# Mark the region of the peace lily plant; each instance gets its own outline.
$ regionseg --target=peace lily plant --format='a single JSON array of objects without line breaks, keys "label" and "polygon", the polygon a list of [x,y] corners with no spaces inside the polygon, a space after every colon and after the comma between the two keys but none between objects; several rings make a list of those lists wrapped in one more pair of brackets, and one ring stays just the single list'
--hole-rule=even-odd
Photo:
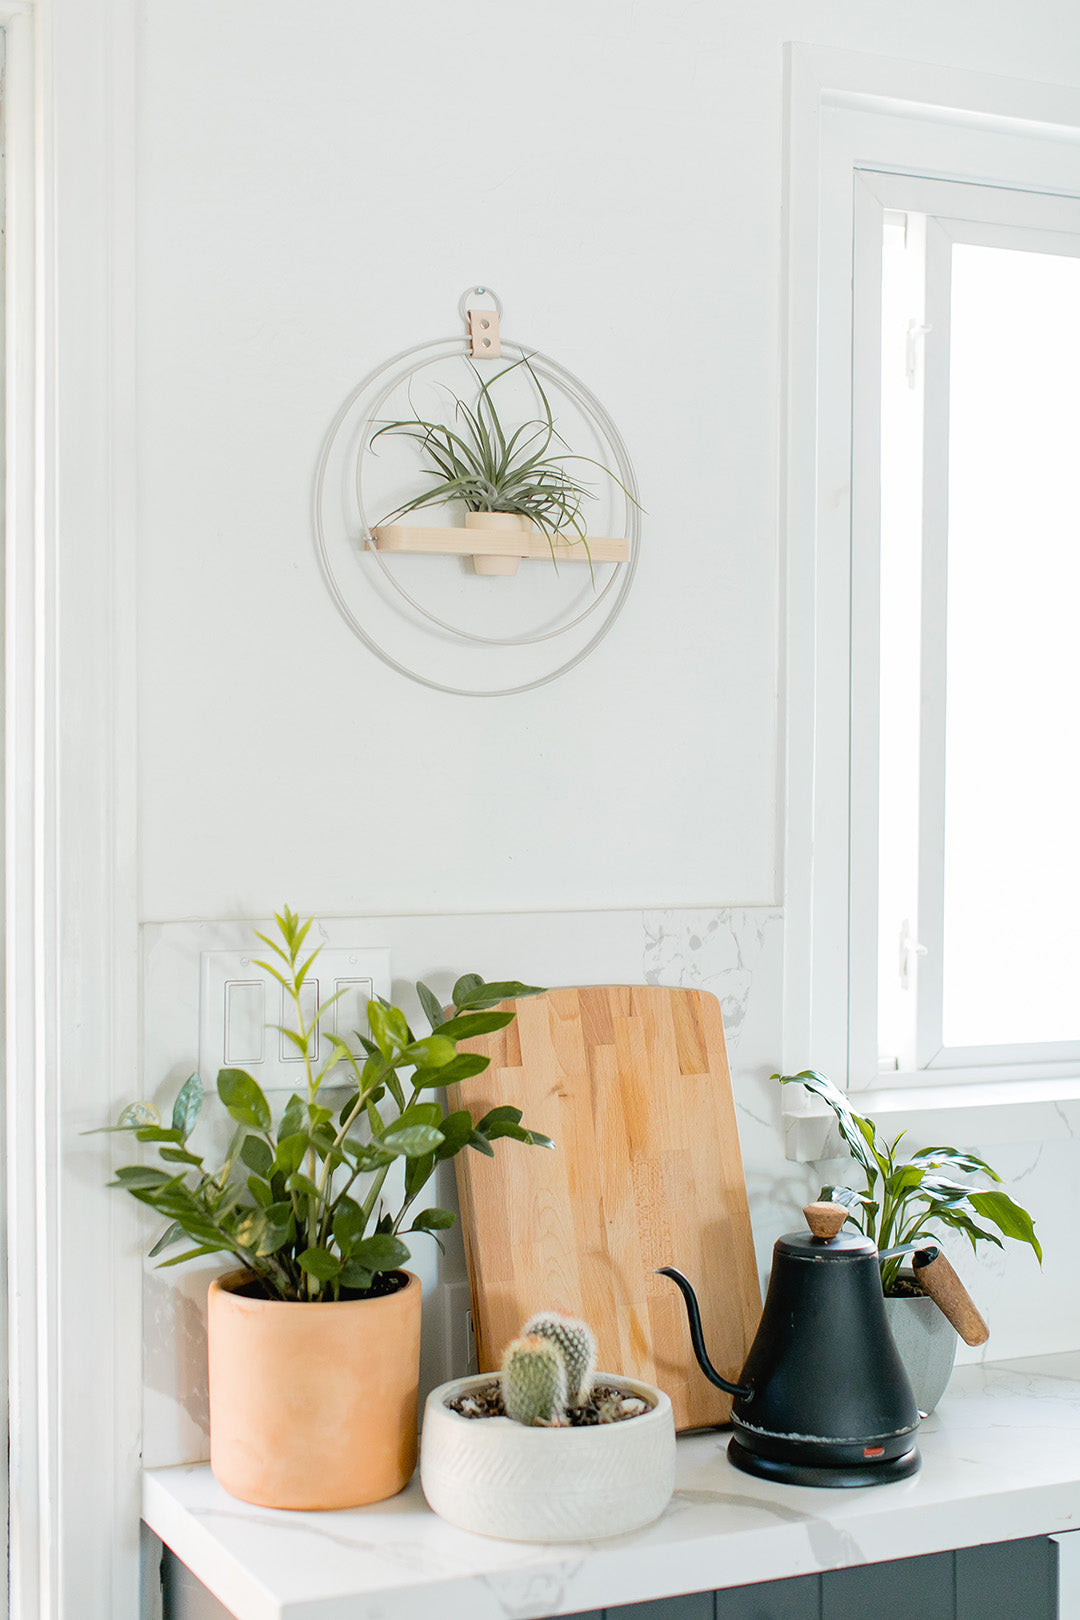
[{"label": "peace lily plant", "polygon": [[[189,1143],[203,1103],[203,1082],[194,1074],[182,1085],[166,1127],[150,1103],[129,1106],[115,1128],[156,1149],[164,1168],[130,1164],[117,1170],[114,1183],[171,1222],[151,1252],[156,1255],[187,1237],[191,1246],[161,1263],[168,1266],[220,1252],[232,1255],[251,1275],[263,1296],[293,1302],[334,1301],[393,1290],[394,1276],[410,1257],[409,1236],[437,1233],[454,1225],[456,1213],[434,1205],[412,1212],[437,1166],[467,1148],[489,1156],[500,1137],[551,1149],[552,1140],[523,1126],[519,1108],[497,1105],[476,1121],[467,1109],[450,1110],[432,1094],[488,1068],[488,1057],[457,1051],[457,1043],[503,1028],[514,1020],[514,1012],[492,1010],[499,1001],[541,993],[516,981],[486,983],[475,973],[458,978],[448,1014],[426,984],[416,988],[432,1033],[416,1037],[401,1010],[378,998],[367,1005],[368,1032],[356,1034],[357,1049],[325,1028],[325,1015],[338,996],[324,1001],[305,1018],[301,995],[320,951],[304,952],[310,926],[287,908],[276,918],[279,940],[256,932],[271,957],[256,964],[280,983],[295,1012],[295,1027],[275,1026],[302,1056],[307,1090],[290,1097],[275,1126],[268,1100],[253,1076],[238,1068],[222,1068],[217,1077],[217,1094],[236,1127],[223,1159],[211,1169]],[[390,1167],[404,1160],[404,1184],[392,1207],[386,1207],[386,1184]],[[345,1100],[332,1109],[321,1099],[325,1089],[346,1087]],[[317,1057],[319,1024],[326,1057]]]},{"label": "peace lily plant", "polygon": [[[842,1139],[863,1176],[864,1187],[825,1186],[818,1197],[846,1206],[849,1220],[883,1252],[925,1238],[940,1237],[942,1228],[964,1233],[975,1251],[982,1242],[1003,1248],[1002,1237],[1029,1244],[1041,1263],[1042,1253],[1031,1216],[998,1187],[980,1188],[955,1180],[955,1174],[985,1176],[998,1185],[1002,1179],[983,1159],[952,1147],[926,1147],[903,1159],[898,1150],[904,1131],[890,1141],[879,1135],[873,1120],[855,1113],[844,1094],[825,1076],[810,1069],[791,1076],[773,1075],[781,1084],[800,1084],[824,1101],[833,1112]],[[905,1257],[897,1255],[880,1263],[885,1296],[901,1295],[911,1290],[898,1279]]]}]

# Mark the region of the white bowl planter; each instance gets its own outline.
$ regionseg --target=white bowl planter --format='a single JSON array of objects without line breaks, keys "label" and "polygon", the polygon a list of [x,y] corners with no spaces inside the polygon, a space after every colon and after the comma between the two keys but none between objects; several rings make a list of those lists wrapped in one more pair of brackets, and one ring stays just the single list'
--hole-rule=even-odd
[{"label": "white bowl planter", "polygon": [[952,1372],[958,1340],[955,1330],[934,1301],[925,1295],[885,1297],[886,1316],[898,1351],[912,1386],[916,1404],[921,1414],[928,1415],[935,1409],[945,1390]]},{"label": "white bowl planter", "polygon": [[621,1534],[650,1524],[664,1511],[675,1485],[675,1434],[671,1403],[663,1391],[625,1376],[597,1373],[596,1382],[612,1384],[651,1403],[650,1412],[615,1423],[576,1428],[538,1428],[523,1426],[504,1417],[466,1418],[448,1408],[445,1401],[490,1385],[496,1374],[482,1374],[446,1383],[429,1394],[425,1407],[421,1451],[421,1481],[427,1501],[436,1513],[462,1529],[499,1538],[535,1542],[583,1541]]}]

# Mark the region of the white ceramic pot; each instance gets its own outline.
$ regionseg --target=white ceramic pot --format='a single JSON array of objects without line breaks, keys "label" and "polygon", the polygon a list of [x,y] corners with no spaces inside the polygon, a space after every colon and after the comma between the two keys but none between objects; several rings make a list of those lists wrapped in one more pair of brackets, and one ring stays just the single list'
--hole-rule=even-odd
[{"label": "white ceramic pot", "polygon": [[621,1534],[650,1524],[663,1512],[674,1490],[676,1448],[671,1401],[662,1391],[628,1377],[597,1373],[597,1383],[610,1383],[651,1403],[652,1411],[617,1423],[576,1428],[537,1428],[520,1425],[504,1417],[466,1418],[448,1408],[445,1401],[491,1384],[494,1374],[482,1374],[444,1384],[427,1396],[421,1443],[421,1482],[430,1507],[447,1521],[468,1531],[505,1539],[538,1542],[584,1541]]},{"label": "white ceramic pot", "polygon": [[[465,513],[464,527],[481,531],[492,531],[505,534],[509,531],[519,530],[523,535],[531,535],[533,528],[531,520],[523,515],[498,512],[470,512]],[[474,554],[472,558],[474,570],[479,575],[504,577],[516,575],[521,559],[529,551],[526,543],[518,554]]]},{"label": "white ceramic pot", "polygon": [[931,1298],[921,1295],[886,1297],[885,1302],[887,1320],[913,1390],[917,1407],[923,1416],[932,1413],[945,1390],[952,1371],[958,1342],[955,1330]]}]

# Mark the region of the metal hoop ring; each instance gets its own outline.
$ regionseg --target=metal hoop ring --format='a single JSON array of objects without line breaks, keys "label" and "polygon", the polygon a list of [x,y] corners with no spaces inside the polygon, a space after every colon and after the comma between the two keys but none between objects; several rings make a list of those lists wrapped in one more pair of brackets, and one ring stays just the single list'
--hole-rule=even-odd
[{"label": "metal hoop ring", "polygon": [[468,326],[469,300],[473,295],[477,295],[489,297],[493,300],[495,312],[501,321],[503,314],[503,304],[498,294],[492,288],[476,285],[465,290],[459,302],[459,314],[464,325]]},{"label": "metal hoop ring", "polygon": [[[330,457],[349,416],[359,400],[394,368],[433,349],[448,351],[431,358],[450,358],[465,354],[462,337],[426,341],[399,352],[369,373],[347,396],[333,418],[320,451],[313,484],[313,526],[316,552],[325,583],[342,617],[365,646],[392,669],[419,684],[446,695],[468,697],[500,697],[518,695],[551,683],[582,663],[607,635],[624,605],[636,572],[640,546],[640,509],[636,477],[626,447],[605,408],[588,388],[558,363],[534,351],[535,356],[549,366],[607,438],[620,469],[622,480],[631,499],[627,501],[630,557],[586,611],[591,612],[619,580],[614,602],[605,621],[577,653],[549,673],[513,686],[491,689],[461,688],[442,683],[408,668],[376,642],[352,609],[335,574],[328,550],[323,508]],[[392,581],[398,590],[425,618],[440,623]],[[462,303],[475,291],[493,297],[501,315],[501,303],[490,289],[474,288],[463,294]],[[561,634],[578,624],[585,613],[563,627]],[[390,575],[384,559],[378,558],[384,575]],[[471,635],[467,638],[480,642],[494,639]],[[407,377],[414,368],[408,366],[402,374]]]}]

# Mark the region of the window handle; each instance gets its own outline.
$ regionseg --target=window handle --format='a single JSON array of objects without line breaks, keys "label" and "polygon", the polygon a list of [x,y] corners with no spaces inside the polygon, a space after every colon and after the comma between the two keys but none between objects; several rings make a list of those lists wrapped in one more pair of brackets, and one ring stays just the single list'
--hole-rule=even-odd
[{"label": "window handle", "polygon": [[913,318],[908,321],[906,345],[906,374],[908,387],[912,390],[916,389],[924,338],[932,329],[932,325],[922,324]]},{"label": "window handle", "polygon": [[917,940],[911,932],[909,919],[905,919],[901,926],[899,945],[899,969],[901,988],[911,989],[918,957],[927,955],[927,947]]}]

